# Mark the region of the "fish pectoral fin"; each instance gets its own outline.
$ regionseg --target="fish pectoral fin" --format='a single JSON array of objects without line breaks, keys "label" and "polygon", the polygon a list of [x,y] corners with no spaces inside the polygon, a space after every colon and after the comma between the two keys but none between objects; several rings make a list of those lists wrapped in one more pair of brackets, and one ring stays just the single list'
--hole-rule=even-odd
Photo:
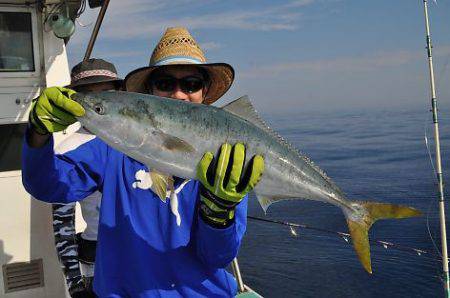
[{"label": "fish pectoral fin", "polygon": [[356,253],[362,265],[368,273],[372,273],[369,238],[368,237],[368,232],[373,223],[379,219],[398,218],[396,219],[418,216],[422,215],[420,211],[414,208],[406,206],[392,204],[371,202],[352,202],[363,208],[365,215],[361,217],[351,213],[346,215],[349,230]]},{"label": "fish pectoral fin", "polygon": [[150,188],[164,203],[166,202],[167,190],[169,189],[173,189],[173,185],[174,181],[172,176],[163,174],[156,171],[150,171],[149,175],[153,183],[152,184]]},{"label": "fish pectoral fin", "polygon": [[161,131],[156,131],[158,132],[154,132],[154,135],[158,135],[161,139],[161,143],[163,148],[167,150],[173,151],[177,151],[182,152],[191,153],[196,151],[194,147],[191,144],[184,140],[175,136],[168,134],[165,133]]}]

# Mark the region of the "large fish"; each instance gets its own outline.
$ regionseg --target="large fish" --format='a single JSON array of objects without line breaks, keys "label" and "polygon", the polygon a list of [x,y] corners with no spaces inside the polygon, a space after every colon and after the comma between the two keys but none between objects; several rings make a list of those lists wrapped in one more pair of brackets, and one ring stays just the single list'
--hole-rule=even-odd
[{"label": "large fish", "polygon": [[[286,199],[308,199],[330,203],[341,208],[346,217],[354,248],[364,268],[371,274],[370,248],[367,231],[376,220],[386,218],[403,218],[421,215],[419,211],[410,207],[383,203],[354,201],[348,200],[336,184],[317,166],[308,158],[300,153],[263,122],[251,104],[247,97],[240,98],[221,108],[135,93],[121,92],[103,92],[83,94],[79,93],[72,97],[86,109],[85,116],[78,118],[82,125],[112,147],[145,164],[152,170],[184,178],[196,179],[196,166],[206,151],[216,152],[225,141],[231,144],[242,142],[246,147],[246,162],[255,154],[263,155],[265,163],[265,170],[261,180],[254,191],[262,207],[266,210],[271,203]],[[163,191],[160,195],[165,197],[165,186]]]}]

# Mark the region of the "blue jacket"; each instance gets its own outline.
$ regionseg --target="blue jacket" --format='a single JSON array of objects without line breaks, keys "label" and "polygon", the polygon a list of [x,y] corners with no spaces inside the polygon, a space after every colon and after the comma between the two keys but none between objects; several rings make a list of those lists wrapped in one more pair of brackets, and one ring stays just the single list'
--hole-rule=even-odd
[{"label": "blue jacket", "polygon": [[197,210],[199,181],[175,179],[175,194],[164,202],[148,189],[145,179],[148,168],[141,163],[108,146],[98,138],[93,138],[76,148],[61,155],[55,155],[53,149],[53,138],[42,148],[32,148],[24,141],[22,157],[23,161],[22,177],[25,188],[31,195],[40,200],[51,203],[67,203],[81,200],[99,189],[103,194],[100,217],[94,284],[95,292],[101,297],[215,297],[234,296],[238,289],[233,277],[224,269],[237,254],[246,227],[247,197],[237,206],[235,221],[231,226],[225,229],[217,229],[210,226],[200,219]]}]

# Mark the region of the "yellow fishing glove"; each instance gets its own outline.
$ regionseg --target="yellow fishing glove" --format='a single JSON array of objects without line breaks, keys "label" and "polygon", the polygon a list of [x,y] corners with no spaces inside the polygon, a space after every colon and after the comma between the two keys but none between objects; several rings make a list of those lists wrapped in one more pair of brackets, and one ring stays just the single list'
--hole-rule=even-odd
[{"label": "yellow fishing glove", "polygon": [[253,189],[260,179],[264,169],[264,158],[260,155],[255,155],[250,161],[245,172],[243,171],[245,158],[245,146],[239,142],[233,146],[225,142],[221,147],[219,157],[216,161],[212,152],[206,152],[198,165],[197,170],[198,179],[201,183],[200,192],[200,215],[205,222],[215,227],[224,228],[232,224],[234,220],[234,211],[236,206],[241,202],[245,195]]},{"label": "yellow fishing glove", "polygon": [[83,116],[85,112],[84,108],[76,102],[70,99],[70,97],[77,92],[70,89],[59,87],[51,87],[43,90],[39,97],[33,100],[32,108],[31,108],[29,120],[33,128],[37,133],[42,134],[52,133],[64,130],[68,126],[76,122],[75,116]]}]

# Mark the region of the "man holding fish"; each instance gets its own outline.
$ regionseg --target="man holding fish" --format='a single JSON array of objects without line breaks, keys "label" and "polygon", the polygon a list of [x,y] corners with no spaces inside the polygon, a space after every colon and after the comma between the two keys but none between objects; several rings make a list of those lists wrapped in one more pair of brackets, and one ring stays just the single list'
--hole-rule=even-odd
[{"label": "man holding fish", "polygon": [[[94,285],[95,293],[101,297],[151,297],[234,296],[237,291],[236,281],[224,268],[236,257],[246,226],[247,194],[259,181],[264,170],[264,161],[261,155],[255,154],[246,165],[245,146],[241,143],[223,144],[216,159],[213,152],[206,152],[197,167],[197,180],[183,179],[159,172],[159,168],[150,167],[112,148],[98,138],[93,138],[75,148],[60,155],[54,154],[51,133],[63,130],[85,114],[85,108],[69,98],[76,92],[65,88],[54,87],[45,89],[34,103],[30,115],[30,124],[23,150],[23,180],[25,188],[38,199],[53,203],[67,203],[81,200],[98,190],[103,194],[100,217]],[[155,48],[150,61],[150,66],[138,69],[130,73],[125,80],[127,91],[147,93],[197,104],[211,104],[222,96],[231,86],[234,76],[232,66],[223,63],[207,64],[202,51],[187,30],[183,28],[169,28]],[[165,138],[166,150],[189,150],[189,145],[175,138]]]}]

